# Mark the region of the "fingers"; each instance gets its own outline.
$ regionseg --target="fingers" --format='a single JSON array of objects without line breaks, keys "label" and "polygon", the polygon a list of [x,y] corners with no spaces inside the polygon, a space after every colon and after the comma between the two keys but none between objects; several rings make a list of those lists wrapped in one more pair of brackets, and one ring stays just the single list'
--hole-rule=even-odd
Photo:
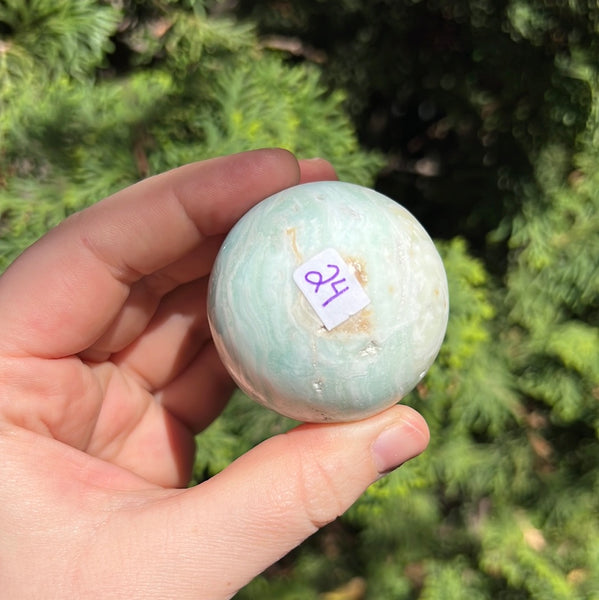
[{"label": "fingers", "polygon": [[173,373],[178,373],[186,368],[202,346],[211,339],[206,313],[206,298],[207,276],[185,285],[180,286],[164,297],[144,331],[144,335],[138,337],[122,351],[115,353],[110,357],[113,363],[135,377],[142,387],[152,392],[161,388],[170,381]]},{"label": "fingers", "polygon": [[[260,150],[188,165],[140,182],[68,219],[24,253],[0,280],[0,323],[3,333],[1,344],[10,352],[31,354],[52,358],[78,353],[96,342],[118,316],[130,292],[130,286],[144,277],[178,263],[209,236],[223,234],[254,204],[268,196],[299,181],[300,173],[297,160],[284,150]],[[157,289],[156,296],[165,291]]]},{"label": "fingers", "polygon": [[[176,497],[174,505],[158,507],[142,528],[144,532],[143,548],[151,557],[162,556],[161,569],[172,573],[175,563],[179,570],[196,574],[192,581],[178,580],[173,595],[182,598],[192,597],[217,599],[230,597],[241,587],[320,528],[347,510],[363,491],[382,474],[422,452],[428,443],[428,429],[422,418],[408,406],[396,406],[384,413],[360,422],[328,425],[303,425],[286,434],[274,437],[256,447],[209,481]],[[169,524],[169,535],[165,536],[151,521],[159,518]],[[148,562],[143,556],[137,556],[139,563]]]},{"label": "fingers", "polygon": [[[115,352],[122,350],[146,328],[154,313],[162,296],[176,286],[204,276],[209,272],[224,238],[224,234],[208,237],[193,250],[175,262],[132,285],[127,299],[119,313],[99,340],[82,353],[82,357],[89,360],[103,360]],[[337,179],[333,166],[324,159],[317,158],[299,161],[300,183],[318,180]]]},{"label": "fingers", "polygon": [[205,429],[223,410],[235,388],[234,384],[222,363],[211,340],[203,346],[189,366],[159,391],[155,396],[156,400],[171,414],[187,426],[191,432],[197,433]]},{"label": "fingers", "polygon": [[[222,236],[214,236],[207,239],[195,249],[180,260],[133,284],[130,288],[129,294],[121,309],[103,334],[95,343],[79,355],[86,360],[97,361],[105,360],[113,354],[123,350],[155,321],[160,318],[156,313],[161,311],[161,304],[166,302],[173,311],[180,310],[169,296],[168,292],[180,285],[184,288],[187,283],[198,278],[204,278],[209,271],[222,241]],[[201,302],[195,306],[195,312],[200,313],[206,302]],[[163,346],[162,351],[173,351]],[[178,340],[173,336],[172,342],[176,344]],[[187,313],[187,307],[180,309]]]},{"label": "fingers", "polygon": [[300,173],[300,179],[301,183],[306,183],[316,181],[322,181],[337,180],[337,176],[335,170],[329,162],[320,158],[315,158],[311,159],[306,159],[299,161]]},{"label": "fingers", "polygon": [[[138,337],[122,351],[110,355],[110,362],[131,377],[148,392],[153,394],[156,402],[187,426],[193,434],[204,429],[222,410],[234,389],[233,382],[220,361],[212,342],[206,314],[206,297],[208,278],[204,277],[190,283],[180,286],[164,297],[146,328],[143,336]],[[108,357],[97,351],[85,353],[86,357],[96,362]]]}]

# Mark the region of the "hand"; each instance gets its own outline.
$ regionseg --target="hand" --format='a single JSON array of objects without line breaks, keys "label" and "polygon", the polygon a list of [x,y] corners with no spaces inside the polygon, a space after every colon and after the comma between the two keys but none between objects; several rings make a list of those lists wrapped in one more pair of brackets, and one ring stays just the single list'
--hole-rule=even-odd
[{"label": "hand", "polygon": [[382,414],[353,424],[303,425],[260,444],[216,476],[195,488],[185,489],[194,456],[194,437],[220,413],[233,388],[212,344],[206,318],[206,285],[211,266],[225,233],[251,206],[273,193],[302,181],[335,178],[332,167],[324,160],[299,161],[283,150],[262,150],[191,164],[140,182],[67,219],[21,255],[0,279],[0,587],[5,598],[128,598],[225,599],[307,537],[345,511],[376,478],[424,450],[429,434],[422,417],[407,407],[398,405]]}]

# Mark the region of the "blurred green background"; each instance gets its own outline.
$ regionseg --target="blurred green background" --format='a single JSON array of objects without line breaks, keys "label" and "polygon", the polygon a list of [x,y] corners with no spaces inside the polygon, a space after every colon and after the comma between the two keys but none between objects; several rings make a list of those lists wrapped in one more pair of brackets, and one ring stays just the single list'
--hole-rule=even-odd
[{"label": "blurred green background", "polygon": [[[65,216],[138,179],[187,162],[262,146],[283,146],[301,155],[330,158],[342,179],[376,187],[414,212],[435,239],[447,267],[452,309],[446,339],[436,364],[406,401],[424,414],[431,428],[431,446],[425,454],[371,487],[347,514],[317,534],[239,593],[241,599],[362,600],[599,599],[599,7],[583,0],[302,0],[35,0],[1,0],[0,5],[0,269],[4,269],[19,252]],[[211,476],[261,440],[293,424],[236,394],[223,415],[199,437],[193,484]]]}]

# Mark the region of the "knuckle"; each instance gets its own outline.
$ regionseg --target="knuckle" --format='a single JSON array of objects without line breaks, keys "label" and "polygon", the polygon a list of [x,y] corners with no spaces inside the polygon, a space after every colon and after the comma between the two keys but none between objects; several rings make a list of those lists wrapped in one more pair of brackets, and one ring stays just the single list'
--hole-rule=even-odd
[{"label": "knuckle", "polygon": [[309,448],[308,450],[298,451],[297,488],[298,498],[306,519],[318,530],[334,520],[346,510],[350,503],[347,499],[347,489],[341,476],[342,470],[324,453],[315,451]]}]

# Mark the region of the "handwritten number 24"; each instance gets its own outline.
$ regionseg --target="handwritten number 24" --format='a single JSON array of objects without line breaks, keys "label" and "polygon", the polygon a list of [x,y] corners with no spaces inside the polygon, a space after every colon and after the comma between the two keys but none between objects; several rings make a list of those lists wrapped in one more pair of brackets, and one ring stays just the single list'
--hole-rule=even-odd
[{"label": "handwritten number 24", "polygon": [[337,279],[340,269],[337,265],[332,264],[328,264],[326,266],[333,271],[332,275],[325,279],[320,271],[309,271],[304,276],[305,281],[314,286],[314,293],[318,294],[321,287],[324,285],[330,284],[332,295],[328,296],[321,306],[324,308],[331,302],[349,290],[349,286],[341,288],[341,285],[346,282],[345,278]]}]

